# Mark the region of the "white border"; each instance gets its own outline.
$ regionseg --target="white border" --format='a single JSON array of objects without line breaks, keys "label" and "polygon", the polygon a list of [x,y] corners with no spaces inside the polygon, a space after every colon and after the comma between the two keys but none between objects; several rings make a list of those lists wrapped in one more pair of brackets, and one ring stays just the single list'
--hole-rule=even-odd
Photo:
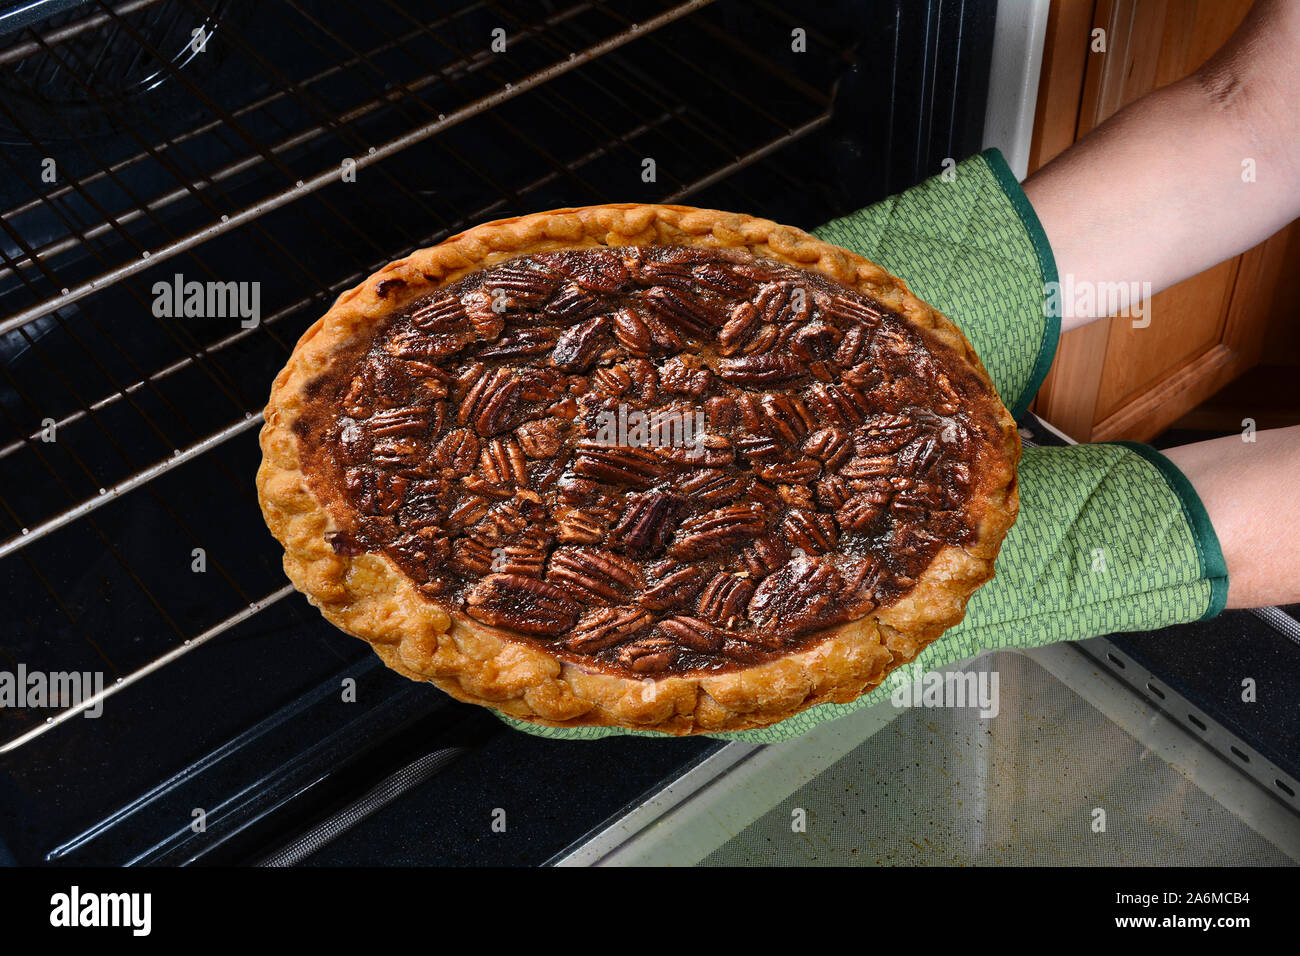
[{"label": "white border", "polygon": [[1018,180],[1026,177],[1036,108],[1043,49],[1049,9],[1049,0],[1000,0],[997,9],[982,148],[996,147],[1001,151]]}]

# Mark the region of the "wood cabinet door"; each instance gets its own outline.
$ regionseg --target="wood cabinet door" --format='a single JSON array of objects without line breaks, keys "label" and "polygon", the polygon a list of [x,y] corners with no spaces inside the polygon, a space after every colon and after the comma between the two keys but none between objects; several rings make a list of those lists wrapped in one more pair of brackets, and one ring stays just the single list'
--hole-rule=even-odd
[{"label": "wood cabinet door", "polygon": [[[1033,408],[1077,440],[1150,439],[1259,360],[1268,329],[1283,304],[1276,299],[1288,264],[1297,264],[1291,226],[1261,245],[1158,294],[1146,306],[1147,323],[1123,313],[1062,335],[1058,354]],[[1134,99],[1195,71],[1230,36],[1250,7],[1250,0],[1052,0],[1030,166],[1032,172]],[[1104,31],[1104,50],[1096,50],[1099,30]]]}]

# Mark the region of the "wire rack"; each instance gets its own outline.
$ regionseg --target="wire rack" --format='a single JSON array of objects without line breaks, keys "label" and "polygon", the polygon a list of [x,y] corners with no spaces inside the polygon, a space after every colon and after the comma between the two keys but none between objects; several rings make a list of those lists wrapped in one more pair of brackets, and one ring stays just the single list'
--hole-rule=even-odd
[{"label": "wire rack", "polygon": [[[15,749],[291,595],[259,515],[252,482],[261,404],[297,337],[339,293],[389,261],[486,219],[537,209],[610,200],[677,201],[718,185],[830,121],[834,78],[831,52],[800,70],[737,39],[710,1],[427,5],[398,0],[252,3],[206,0],[95,0],[54,26],[30,27],[0,43],[6,90],[0,90],[0,168],[8,174],[0,202],[0,573],[19,602],[11,636],[0,641],[0,663],[109,675],[104,692],[50,718],[36,712],[5,715],[0,753]],[[258,289],[257,317],[159,315],[159,297],[181,280]],[[706,62],[682,53],[675,30],[707,36],[717,53]],[[773,38],[787,44],[792,22],[781,8],[763,8]],[[838,48],[812,30],[807,63]],[[644,157],[658,161],[655,182],[642,178]]]}]

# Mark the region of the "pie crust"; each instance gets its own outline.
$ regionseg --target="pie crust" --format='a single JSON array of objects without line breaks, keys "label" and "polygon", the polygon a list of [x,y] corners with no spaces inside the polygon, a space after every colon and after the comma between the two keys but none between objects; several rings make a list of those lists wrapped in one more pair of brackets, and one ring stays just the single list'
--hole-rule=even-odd
[{"label": "pie crust", "polygon": [[[339,297],[328,312],[305,332],[272,388],[261,436],[263,460],[257,476],[259,499],[268,527],[285,548],[284,567],[292,583],[336,626],[369,642],[387,666],[412,679],[430,682],[460,700],[491,707],[513,718],[550,726],[616,726],[680,735],[765,727],[816,704],[852,702],[962,619],[969,596],[993,575],[994,560],[1018,510],[1016,467],[1021,453],[1018,432],[969,342],[949,319],[913,295],[902,281],[864,258],[787,226],[745,215],[680,206],[613,204],[545,212],[483,224],[387,266]],[[578,250],[618,247],[685,247],[773,263],[818,275],[869,300],[921,338],[926,351],[976,383],[961,411],[980,424],[967,452],[970,478],[961,503],[968,530],[959,542],[942,543],[913,583],[863,613],[788,641],[789,648],[713,666],[639,673],[610,659],[587,661],[541,639],[475,619],[461,602],[429,595],[384,548],[339,546],[358,525],[345,495],[333,493],[323,477],[330,465],[321,451],[320,414],[339,398],[325,386],[344,368],[357,368],[385,329],[436,292],[510,259]]]}]

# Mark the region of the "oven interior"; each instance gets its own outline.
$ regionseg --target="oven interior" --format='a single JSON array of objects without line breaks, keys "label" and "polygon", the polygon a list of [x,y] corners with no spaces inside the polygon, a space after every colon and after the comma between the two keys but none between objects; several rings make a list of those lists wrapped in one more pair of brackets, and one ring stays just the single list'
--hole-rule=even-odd
[{"label": "oven interior", "polygon": [[[287,585],[255,500],[256,434],[269,384],[299,336],[337,295],[383,264],[480,221],[548,208],[612,201],[663,201],[742,210],[809,228],[923,178],[944,159],[979,149],[993,16],[992,3],[846,3],[794,9],[777,3],[548,0],[530,4],[212,0],[49,1],[0,9],[0,223],[0,570],[12,615],[0,643],[0,668],[105,674],[102,717],[34,708],[0,710],[0,838],[18,863],[258,862],[282,849],[295,835],[401,770],[399,791],[427,784],[418,814],[370,807],[366,826],[393,828],[386,861],[538,862],[720,743],[619,738],[572,747],[508,732],[491,716],[387,672],[364,645],[334,630]],[[159,316],[158,291],[177,278],[257,288],[258,322],[244,315]],[[493,806],[517,807],[518,825],[494,842],[479,824]]]}]

